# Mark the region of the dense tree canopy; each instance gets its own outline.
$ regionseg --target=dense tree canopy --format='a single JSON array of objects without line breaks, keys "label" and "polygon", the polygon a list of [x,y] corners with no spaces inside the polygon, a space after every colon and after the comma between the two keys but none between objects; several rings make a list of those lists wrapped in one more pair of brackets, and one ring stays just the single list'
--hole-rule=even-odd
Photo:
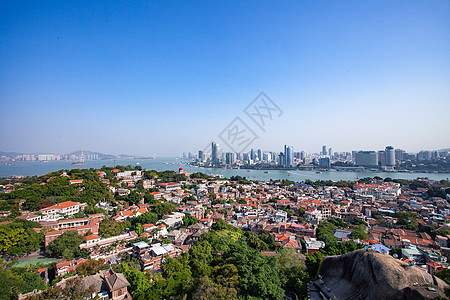
[{"label": "dense tree canopy", "polygon": [[39,234],[34,231],[33,228],[39,228],[42,226],[35,222],[31,222],[23,220],[18,220],[11,223],[0,226],[0,253],[5,255],[14,256],[20,256],[27,253],[30,253],[40,247],[40,243],[43,239],[43,234]]},{"label": "dense tree canopy", "polygon": [[158,218],[162,218],[163,215],[169,214],[174,211],[175,211],[176,206],[174,203],[170,202],[162,202],[164,203],[159,203],[154,206],[153,210],[158,216]]},{"label": "dense tree canopy", "polygon": [[48,247],[46,251],[50,255],[56,257],[63,257],[70,260],[76,257],[87,257],[89,252],[85,249],[80,249],[79,246],[84,240],[83,236],[78,235],[77,231],[71,230],[64,233],[55,239],[54,241],[50,242]]},{"label": "dense tree canopy", "polygon": [[18,293],[27,293],[33,291],[34,289],[41,290],[45,288],[45,284],[39,274],[34,272],[35,270],[32,268],[20,267],[22,268],[12,268],[8,270],[2,267],[0,270],[0,299],[17,299]]},{"label": "dense tree canopy", "polygon": [[99,235],[104,238],[120,235],[126,228],[130,228],[132,226],[131,225],[130,221],[118,222],[117,222],[113,220],[105,219],[100,222],[99,227]]},{"label": "dense tree canopy", "polygon": [[179,259],[167,258],[163,264],[161,274],[154,276],[152,282],[141,272],[125,268],[124,273],[131,285],[130,290],[134,299],[256,299],[282,299],[285,293],[301,298],[306,295],[306,284],[309,279],[302,256],[290,250],[283,250],[271,257],[262,255],[261,250],[274,249],[273,237],[269,233],[258,234],[242,231],[222,221],[218,221],[211,231],[202,235],[199,241],[190,248],[189,253],[182,255]]},{"label": "dense tree canopy", "polygon": [[183,225],[182,227],[186,228],[191,225],[198,223],[198,220],[194,217],[190,215],[187,215],[183,217]]},{"label": "dense tree canopy", "polygon": [[136,224],[140,223],[141,225],[144,224],[156,224],[157,220],[158,222],[158,217],[155,213],[147,212],[146,213],[130,219],[131,224],[134,228]]}]

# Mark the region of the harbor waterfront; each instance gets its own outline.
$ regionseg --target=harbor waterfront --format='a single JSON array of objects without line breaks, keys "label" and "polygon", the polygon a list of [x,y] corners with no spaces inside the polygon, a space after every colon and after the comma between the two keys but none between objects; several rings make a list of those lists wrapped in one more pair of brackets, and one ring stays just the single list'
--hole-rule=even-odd
[{"label": "harbor waterfront", "polygon": [[100,168],[103,166],[113,167],[116,165],[125,165],[140,166],[144,169],[161,171],[168,170],[176,171],[181,168],[188,172],[200,172],[211,175],[220,175],[227,178],[238,175],[246,178],[250,180],[261,180],[266,181],[272,179],[277,180],[286,179],[298,182],[308,180],[331,180],[335,181],[344,180],[356,180],[361,178],[377,176],[383,178],[389,177],[395,179],[405,179],[428,178],[432,180],[441,180],[450,178],[450,173],[398,172],[364,171],[366,172],[344,171],[338,171],[332,170],[319,173],[315,171],[293,170],[235,169],[219,168],[207,168],[190,166],[186,162],[173,158],[157,158],[155,159],[138,159],[100,160],[86,161],[86,165],[72,165],[70,161],[27,162],[22,161],[12,162],[7,165],[4,164],[0,165],[0,177],[6,177],[16,175],[28,176],[43,175],[49,172],[65,169],[77,169]]}]

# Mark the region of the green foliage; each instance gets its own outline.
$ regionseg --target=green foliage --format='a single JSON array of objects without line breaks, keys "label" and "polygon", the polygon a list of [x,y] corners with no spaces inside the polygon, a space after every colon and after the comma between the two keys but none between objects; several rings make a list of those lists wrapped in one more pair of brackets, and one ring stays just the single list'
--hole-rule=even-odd
[{"label": "green foliage", "polygon": [[108,265],[106,265],[104,259],[94,260],[96,259],[89,259],[78,267],[77,270],[77,274],[81,276],[87,276],[94,275],[100,271],[101,270],[103,270],[108,269]]},{"label": "green foliage", "polygon": [[372,182],[373,179],[369,177],[365,177],[367,178],[362,178],[358,180],[358,183],[364,184],[368,184]]},{"label": "green foliage", "polygon": [[183,226],[181,227],[186,228],[191,225],[198,223],[198,220],[194,217],[190,215],[187,215],[183,217]]},{"label": "green foliage", "polygon": [[162,202],[164,203],[159,203],[154,206],[153,210],[158,216],[158,218],[162,218],[163,215],[169,214],[174,211],[175,211],[176,206],[174,203],[170,202]]},{"label": "green foliage", "polygon": [[309,281],[309,277],[306,271],[305,259],[301,256],[295,253],[294,249],[288,248],[283,248],[278,252],[276,256],[279,273],[282,284],[285,288],[287,294],[291,294],[293,297],[305,294],[307,286],[306,286]]},{"label": "green foliage", "polygon": [[185,181],[186,179],[186,177],[182,174],[178,174],[173,171],[164,171],[160,172],[157,172],[157,175],[159,179],[158,181],[162,183],[169,182],[176,182]]},{"label": "green foliage", "polygon": [[245,231],[244,234],[245,237],[248,245],[253,248],[260,251],[275,250],[274,237],[265,231],[261,234],[257,234],[253,232],[249,231]]},{"label": "green foliage", "polygon": [[331,244],[337,243],[337,239],[334,236],[334,231],[336,230],[337,226],[330,222],[321,222],[318,227],[316,231],[316,235],[318,239],[319,240],[324,241],[326,245]]},{"label": "green foliage", "polygon": [[147,212],[145,213],[140,215],[136,217],[131,218],[130,221],[131,224],[134,228],[138,223],[143,224],[156,224],[157,220],[158,222],[158,217],[155,213]]},{"label": "green foliage", "polygon": [[273,244],[273,237],[268,233],[258,234],[242,231],[222,221],[216,223],[211,231],[202,235],[199,241],[190,248],[189,253],[182,255],[179,259],[175,259],[167,257],[161,266],[161,273],[153,276],[151,283],[147,276],[136,270],[132,270],[125,264],[122,270],[131,285],[129,289],[134,299],[277,299],[282,299],[284,294],[302,298],[306,296],[306,284],[309,278],[305,268],[304,260],[296,253],[290,250],[282,250],[274,257],[262,256],[260,250],[270,248]]},{"label": "green foliage", "polygon": [[123,271],[123,273],[126,278],[130,284],[129,288],[128,289],[134,299],[137,295],[137,299],[144,299],[139,297],[143,292],[144,291],[149,288],[149,281],[141,271],[133,269],[130,269],[126,263],[122,263]]},{"label": "green foliage", "polygon": [[34,289],[41,290],[45,288],[45,284],[39,274],[35,273],[30,269],[25,267],[20,268],[13,268],[9,270],[0,269],[0,299],[17,299],[17,295],[20,293],[27,293],[33,291]]},{"label": "green foliage", "polygon": [[223,220],[218,220],[214,225],[213,223],[212,230],[224,230],[226,229],[232,231],[236,230],[238,229],[233,226],[228,224]]},{"label": "green foliage", "polygon": [[120,235],[126,228],[130,228],[131,226],[130,221],[118,222],[117,222],[113,220],[105,219],[100,222],[99,227],[99,233],[101,237],[105,238]]},{"label": "green foliage", "polygon": [[427,193],[428,197],[439,197],[445,199],[447,194],[450,194],[450,188],[447,188],[447,189],[430,186],[428,189]]},{"label": "green foliage", "polygon": [[322,259],[325,256],[336,255],[340,255],[360,249],[363,247],[363,244],[357,244],[353,242],[349,241],[350,242],[337,242],[326,244],[325,248],[320,249],[320,251],[307,255],[305,264],[306,262],[307,271],[310,277],[311,278],[315,278],[319,269]]},{"label": "green foliage", "polygon": [[282,299],[284,292],[282,287],[275,257],[268,257],[262,256],[260,252],[242,243],[231,244],[230,251],[223,254],[224,260],[231,262],[237,267],[240,278],[240,293],[245,297],[255,297],[265,299]]},{"label": "green foliage", "polygon": [[366,222],[361,219],[357,218],[355,219],[351,222],[351,223],[355,225],[363,225],[367,227],[369,225]]},{"label": "green foliage", "polygon": [[48,254],[54,257],[63,257],[69,260],[73,259],[77,257],[87,257],[89,253],[86,249],[80,249],[79,246],[84,240],[83,236],[78,235],[77,231],[71,230],[72,231],[67,231],[58,237],[53,241],[49,243],[47,250],[46,250]]},{"label": "green foliage", "polygon": [[193,299],[208,299],[213,300],[217,299],[224,300],[237,300],[238,293],[236,289],[237,288],[224,286],[220,284],[215,282],[210,278],[205,276],[199,279],[199,283],[193,295]]},{"label": "green foliage", "polygon": [[209,265],[213,258],[213,247],[207,240],[203,240],[198,242],[190,248],[189,253],[191,260],[191,265],[193,272],[194,276],[198,277],[207,276],[212,272],[212,267]]},{"label": "green foliage", "polygon": [[[68,200],[87,203],[93,205],[101,200],[110,199],[111,195],[105,184],[101,183],[94,169],[76,169],[67,171],[72,179],[85,179],[82,184],[69,185],[69,178],[64,176],[60,176],[61,171],[52,173],[51,176],[44,176],[36,177],[32,180],[30,185],[24,185],[24,188],[16,190],[10,193],[4,194],[0,194],[0,198],[5,200],[12,199],[25,199],[26,201],[23,205],[24,209],[32,211]],[[42,185],[39,183],[46,183]]]},{"label": "green foliage", "polygon": [[150,192],[147,192],[144,196],[144,203],[153,204],[157,204],[158,202]]},{"label": "green foliage", "polygon": [[353,181],[347,181],[343,180],[337,181],[336,182],[331,180],[316,180],[318,181],[305,180],[305,182],[303,183],[316,187],[324,186],[328,186],[345,187],[351,187],[353,186],[355,182]]},{"label": "green foliage", "polygon": [[129,203],[131,205],[135,204],[136,205],[140,204],[141,200],[142,200],[142,196],[137,193],[138,192],[132,191],[131,190],[130,194],[121,196],[116,196],[116,200],[120,201],[124,201]]},{"label": "green foliage", "polygon": [[368,239],[368,235],[366,231],[367,229],[367,227],[366,226],[361,224],[362,225],[357,225],[352,231],[351,235],[352,239]]},{"label": "green foliage", "polygon": [[323,258],[326,255],[321,251],[317,251],[307,255],[305,263],[307,268],[308,276],[312,279],[316,278],[319,269]]},{"label": "green foliage", "polygon": [[44,291],[42,294],[33,296],[27,298],[27,300],[63,300],[67,299],[76,300],[80,300],[89,299],[93,291],[84,288],[81,278],[76,278],[74,279],[69,279],[66,283],[63,288],[61,287],[54,286]]},{"label": "green foliage", "polygon": [[414,180],[412,181],[411,181],[409,185],[411,189],[416,190],[419,188],[426,188],[428,187],[428,183],[424,181],[418,180]]},{"label": "green foliage", "polygon": [[212,177],[208,175],[200,172],[195,172],[190,175],[190,178],[195,179],[195,178],[204,179],[208,179]]},{"label": "green foliage", "polygon": [[398,219],[397,224],[400,225],[406,225],[406,229],[413,230],[418,230],[418,227],[417,214],[413,212],[404,212],[398,211],[397,210],[396,215]]},{"label": "green foliage", "polygon": [[40,228],[41,226],[37,223],[24,220],[16,220],[14,222],[0,226],[0,253],[11,256],[21,256],[27,253],[30,253],[40,247],[40,243],[43,239],[43,234],[39,234],[35,232],[32,228]]},{"label": "green foliage", "polygon": [[248,184],[252,182],[248,180],[247,179],[246,177],[236,176],[231,176],[230,179],[230,181],[233,181],[238,183],[239,184]]},{"label": "green foliage", "polygon": [[196,201],[196,198],[194,196],[190,195],[188,196],[183,198],[182,201],[185,202],[192,201]]},{"label": "green foliage", "polygon": [[448,284],[450,284],[450,269],[440,269],[442,270],[438,270],[435,274],[435,276],[441,279],[447,283]]},{"label": "green foliage", "polygon": [[105,215],[106,216],[108,216],[108,212],[106,210],[89,205],[83,209],[84,214],[88,215],[101,213]]}]

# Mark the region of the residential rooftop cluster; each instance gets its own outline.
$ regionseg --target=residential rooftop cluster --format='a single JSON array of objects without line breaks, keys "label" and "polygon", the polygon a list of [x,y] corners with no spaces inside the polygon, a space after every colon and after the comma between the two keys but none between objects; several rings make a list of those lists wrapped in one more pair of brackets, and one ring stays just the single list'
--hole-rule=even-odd
[{"label": "residential rooftop cluster", "polygon": [[[108,197],[95,202],[62,201],[33,211],[26,210],[28,200],[19,200],[19,215],[14,211],[1,211],[0,215],[8,220],[1,222],[1,226],[22,220],[37,222],[40,226],[32,229],[37,233],[43,234],[43,247],[48,250],[66,232],[75,232],[84,239],[77,247],[88,257],[75,259],[64,259],[56,265],[54,272],[59,276],[76,276],[78,268],[89,259],[98,260],[109,266],[119,264],[122,260],[134,259],[142,272],[161,273],[161,265],[168,257],[177,258],[197,243],[202,234],[209,232],[216,223],[223,222],[246,231],[269,234],[280,249],[289,248],[300,255],[310,255],[326,247],[328,242],[322,234],[323,227],[332,224],[332,238],[339,242],[350,241],[365,245],[373,250],[392,255],[432,274],[438,270],[448,268],[447,258],[450,254],[450,204],[449,185],[447,181],[438,182],[425,179],[411,180],[371,179],[367,178],[354,182],[324,183],[298,183],[287,181],[251,181],[238,176],[228,179],[212,177],[201,173],[189,173],[180,168],[178,172],[160,172],[138,169],[111,168],[95,171],[95,179],[107,191]],[[43,187],[64,180],[66,189],[80,193],[89,188],[90,180],[78,178],[67,170],[52,175],[38,185]],[[121,277],[123,290],[120,295],[114,294],[114,287],[109,289],[99,288],[91,294],[114,299],[132,296],[126,291],[127,281]],[[121,276],[111,272],[106,275],[97,275],[99,280],[107,280],[108,276]],[[16,192],[28,188],[24,184],[17,186]],[[48,271],[40,273],[48,282]],[[269,250],[263,255],[272,255]]]}]

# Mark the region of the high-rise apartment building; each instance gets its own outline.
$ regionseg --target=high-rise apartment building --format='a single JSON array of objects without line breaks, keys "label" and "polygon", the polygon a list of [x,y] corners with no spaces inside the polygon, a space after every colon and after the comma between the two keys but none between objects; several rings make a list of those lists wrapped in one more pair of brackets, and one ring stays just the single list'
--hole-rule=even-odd
[{"label": "high-rise apartment building", "polygon": [[357,151],[355,155],[355,161],[356,165],[370,167],[377,167],[378,165],[378,159],[377,152],[373,151]]},{"label": "high-rise apartment building", "polygon": [[323,157],[319,158],[319,167],[322,168],[330,169],[331,168],[331,164],[330,157],[326,156],[327,157]]},{"label": "high-rise apartment building", "polygon": [[205,160],[205,155],[204,151],[200,150],[198,152],[198,159],[200,162],[204,162],[206,159]]},{"label": "high-rise apartment building", "polygon": [[381,150],[377,152],[378,154],[378,165],[383,167],[386,166],[386,154],[384,150]]},{"label": "high-rise apartment building", "polygon": [[235,154],[231,152],[227,152],[225,156],[225,161],[227,165],[234,165],[236,161],[235,156]]},{"label": "high-rise apartment building", "polygon": [[293,167],[293,147],[291,146],[286,146],[286,144],[284,148],[285,162],[284,167],[289,167],[289,168]]},{"label": "high-rise apartment building", "polygon": [[215,165],[220,165],[220,161],[221,157],[220,156],[220,148],[218,144],[214,142],[212,142],[212,164]]},{"label": "high-rise apartment building", "polygon": [[387,146],[385,149],[385,154],[386,166],[390,168],[396,167],[395,166],[395,152],[393,147],[391,146]]}]

